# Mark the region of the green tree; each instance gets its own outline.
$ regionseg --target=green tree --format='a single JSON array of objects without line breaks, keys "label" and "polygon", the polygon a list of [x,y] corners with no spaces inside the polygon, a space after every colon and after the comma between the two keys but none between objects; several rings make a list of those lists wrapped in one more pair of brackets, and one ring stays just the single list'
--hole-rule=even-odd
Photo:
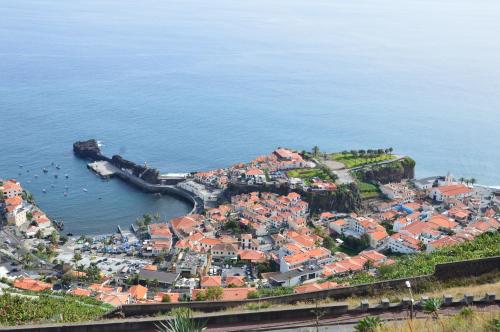
[{"label": "green tree", "polygon": [[471,185],[473,185],[478,181],[474,178],[472,178],[469,180]]},{"label": "green tree", "polygon": [[101,272],[96,263],[90,263],[89,267],[86,270],[87,280],[90,282],[97,282],[101,280]]},{"label": "green tree", "polygon": [[38,230],[35,235],[35,236],[37,239],[41,239],[43,236],[43,234],[41,230]]},{"label": "green tree", "polygon": [[53,231],[50,235],[49,239],[51,244],[54,245],[56,245],[58,242],[58,235],[56,231]]},{"label": "green tree", "polygon": [[163,294],[161,302],[164,303],[170,303],[171,301],[171,296],[170,298],[169,294]]},{"label": "green tree", "polygon": [[197,292],[197,293],[195,297],[195,301],[206,301],[207,299],[207,295],[205,290],[203,291]]},{"label": "green tree", "polygon": [[221,300],[223,295],[223,288],[221,287],[216,286],[214,287],[208,287],[206,290],[206,299],[214,301]]},{"label": "green tree", "polygon": [[313,157],[318,157],[320,153],[320,150],[318,146],[314,146],[312,149],[312,153]]},{"label": "green tree", "polygon": [[335,251],[336,247],[335,241],[329,236],[326,236],[323,241],[323,247],[327,248],[329,250],[333,253]]},{"label": "green tree", "polygon": [[74,256],[73,257],[72,261],[76,263],[82,259],[82,255],[78,252],[75,252]]}]

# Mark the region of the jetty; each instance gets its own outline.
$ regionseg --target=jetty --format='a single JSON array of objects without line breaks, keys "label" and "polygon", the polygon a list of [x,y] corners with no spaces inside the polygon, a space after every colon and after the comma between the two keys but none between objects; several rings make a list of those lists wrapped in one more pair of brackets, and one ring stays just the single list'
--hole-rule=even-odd
[{"label": "jetty", "polygon": [[88,164],[87,165],[88,168],[92,170],[102,178],[107,179],[113,176],[120,171],[119,169],[109,162],[107,161],[95,161]]},{"label": "jetty", "polygon": [[111,158],[104,156],[101,152],[96,140],[90,140],[86,141],[76,142],[73,145],[73,150],[76,156],[86,159],[90,159],[91,162],[86,166],[104,179],[116,177],[130,184],[139,188],[143,191],[151,193],[170,194],[181,198],[191,203],[193,206],[191,213],[201,213],[204,209],[208,202],[194,192],[187,190],[180,185],[188,180],[191,173],[169,173],[160,175],[159,171],[153,168],[148,167],[146,163],[144,165],[140,165],[122,158],[121,156],[115,155]]}]

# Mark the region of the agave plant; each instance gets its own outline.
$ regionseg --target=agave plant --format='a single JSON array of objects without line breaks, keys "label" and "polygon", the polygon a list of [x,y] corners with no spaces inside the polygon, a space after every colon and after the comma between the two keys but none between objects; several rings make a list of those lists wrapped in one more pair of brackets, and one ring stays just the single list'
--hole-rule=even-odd
[{"label": "agave plant", "polygon": [[430,298],[428,299],[423,301],[422,303],[422,307],[423,311],[429,314],[432,318],[437,320],[440,324],[442,328],[443,332],[445,330],[444,325],[439,316],[439,311],[441,307],[442,303],[442,299],[438,298]]},{"label": "agave plant", "polygon": [[168,321],[164,322],[160,322],[156,324],[157,332],[200,332],[204,330],[207,322],[193,319],[191,310],[187,309],[188,310],[177,310],[174,314],[174,318]]},{"label": "agave plant", "polygon": [[355,332],[375,332],[378,328],[382,326],[382,322],[380,318],[378,317],[369,316],[360,320],[357,324],[354,329]]}]

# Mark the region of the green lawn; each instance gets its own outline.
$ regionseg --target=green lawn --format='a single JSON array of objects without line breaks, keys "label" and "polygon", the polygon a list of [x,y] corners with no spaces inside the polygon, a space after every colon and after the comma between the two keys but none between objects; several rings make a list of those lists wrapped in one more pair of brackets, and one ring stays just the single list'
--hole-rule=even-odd
[{"label": "green lawn", "polygon": [[290,177],[299,178],[303,180],[306,184],[310,184],[312,178],[319,178],[323,180],[332,181],[331,177],[321,169],[319,168],[306,168],[302,169],[297,169],[288,171],[287,174]]},{"label": "green lawn", "polygon": [[345,154],[339,153],[334,153],[329,155],[330,159],[343,163],[347,168],[351,168],[364,165],[375,163],[388,160],[394,159],[394,155],[390,154],[384,154],[377,156],[370,157],[366,156],[354,155],[349,153]]},{"label": "green lawn", "polygon": [[369,183],[363,182],[358,182],[358,186],[361,193],[362,198],[364,199],[375,198],[379,196],[380,195],[380,191],[378,187],[378,186]]}]

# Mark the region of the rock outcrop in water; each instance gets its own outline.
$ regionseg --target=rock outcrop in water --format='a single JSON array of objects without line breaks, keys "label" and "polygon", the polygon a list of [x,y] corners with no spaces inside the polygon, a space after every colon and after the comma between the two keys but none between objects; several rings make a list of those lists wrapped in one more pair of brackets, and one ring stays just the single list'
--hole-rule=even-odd
[{"label": "rock outcrop in water", "polygon": [[81,158],[89,159],[94,161],[97,160],[108,160],[108,158],[101,154],[101,152],[97,142],[94,138],[86,141],[78,141],[73,144],[73,151],[75,155]]},{"label": "rock outcrop in water", "polygon": [[104,160],[109,162],[118,168],[126,170],[132,174],[150,184],[158,184],[159,171],[154,168],[149,168],[144,165],[140,165],[125,159],[119,155],[115,155],[110,159],[102,154],[96,139],[91,139],[86,141],[78,141],[73,144],[73,151],[76,156],[94,161],[100,160]]}]

